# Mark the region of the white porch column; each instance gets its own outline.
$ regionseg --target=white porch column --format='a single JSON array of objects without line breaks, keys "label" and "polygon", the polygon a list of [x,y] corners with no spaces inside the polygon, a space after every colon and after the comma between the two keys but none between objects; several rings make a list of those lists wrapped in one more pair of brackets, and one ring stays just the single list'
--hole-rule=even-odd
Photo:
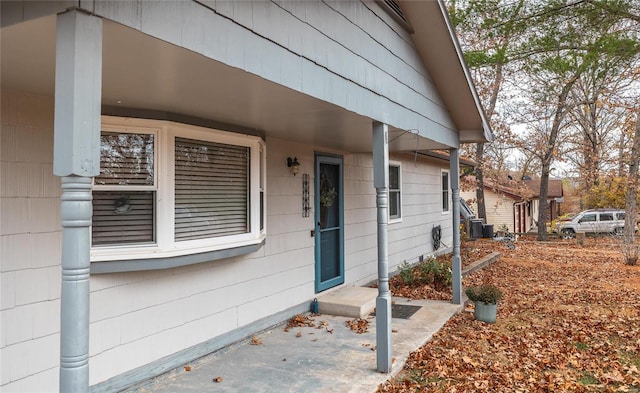
[{"label": "white porch column", "polygon": [[78,10],[71,10],[58,16],[56,38],[55,122],[54,137],[54,174],[62,177],[61,216],[63,230],[60,344],[60,380],[59,391],[64,392],[89,392],[89,313],[90,231],[92,212],[91,198],[92,178],[99,174],[102,52],[102,20]]},{"label": "white porch column", "polygon": [[450,148],[450,183],[452,194],[452,213],[453,235],[452,277],[453,304],[462,304],[462,282],[460,248],[460,201],[459,178],[459,152],[457,148]]},{"label": "white porch column", "polygon": [[374,122],[373,127],[373,150],[374,184],[376,191],[377,219],[378,274],[378,296],[376,300],[376,339],[377,371],[386,373],[390,372],[392,367],[391,312],[391,297],[389,286],[387,236],[388,214],[388,170],[389,164],[388,141],[388,128],[386,124]]}]

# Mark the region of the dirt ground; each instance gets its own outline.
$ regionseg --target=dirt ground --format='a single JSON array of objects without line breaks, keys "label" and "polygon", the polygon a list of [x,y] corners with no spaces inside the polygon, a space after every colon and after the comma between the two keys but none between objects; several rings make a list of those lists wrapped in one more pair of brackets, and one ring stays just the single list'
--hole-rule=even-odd
[{"label": "dirt ground", "polygon": [[425,346],[411,354],[404,369],[399,376],[379,388],[379,392],[640,392],[640,266],[625,266],[619,239],[610,238],[587,238],[582,246],[575,240],[558,240],[542,243],[520,238],[514,251],[499,242],[483,240],[462,244],[481,254],[495,250],[502,253],[498,262],[465,278],[462,283],[466,286],[488,283],[496,284],[503,290],[504,296],[499,305],[497,323],[491,324],[475,321],[471,312],[464,312],[451,319]]}]

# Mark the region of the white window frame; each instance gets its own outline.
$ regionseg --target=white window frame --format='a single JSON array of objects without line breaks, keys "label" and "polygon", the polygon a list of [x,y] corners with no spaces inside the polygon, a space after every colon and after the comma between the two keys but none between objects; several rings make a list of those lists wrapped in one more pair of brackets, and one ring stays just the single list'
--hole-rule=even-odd
[{"label": "white window frame", "polygon": [[[451,193],[451,188],[450,186],[451,182],[450,175],[450,171],[445,169],[441,169],[440,176],[440,197],[442,214],[445,215],[450,213],[451,211],[452,198]],[[442,180],[443,176],[446,172],[447,176],[447,182],[446,189]],[[447,194],[447,203],[446,210],[442,202],[444,201],[444,195],[445,191]]]},{"label": "white window frame", "polygon": [[[101,132],[107,132],[121,134],[146,134],[153,135],[154,144],[153,159],[153,185],[139,185],[125,186],[105,185],[93,184],[92,190],[97,191],[114,191],[118,190],[127,191],[151,191],[155,193],[154,205],[157,212],[159,208],[158,187],[158,162],[159,158],[157,146],[160,132],[158,128],[150,127],[149,125],[136,127],[135,128],[127,127],[118,128],[110,125],[106,125],[101,128]],[[135,247],[152,249],[158,241],[158,233],[156,229],[155,234],[155,242],[139,243]],[[96,248],[107,248],[111,246],[96,246]],[[154,217],[154,225],[156,220]]]},{"label": "white window frame", "polygon": [[[101,130],[106,132],[129,133],[154,133],[154,179],[156,212],[154,218],[156,242],[152,244],[104,245],[91,247],[91,262],[105,261],[162,258],[223,250],[262,243],[266,236],[266,145],[260,137],[212,129],[169,121],[103,116]],[[250,229],[247,233],[204,239],[174,241],[175,187],[174,183],[175,167],[174,162],[176,137],[248,147],[250,151],[249,186],[249,215]],[[93,185],[95,191],[113,189],[107,186]],[[263,207],[260,207],[260,192],[264,192]],[[260,229],[261,213],[264,226]]]},{"label": "white window frame", "polygon": [[[402,222],[403,211],[402,200],[402,190],[403,186],[402,179],[402,167],[400,162],[394,161],[389,161],[389,167],[398,167],[398,173],[398,206],[399,214],[396,218],[391,216],[391,200],[390,196],[391,192],[391,186],[389,183],[389,202],[388,215],[389,223],[395,223]],[[389,180],[391,177],[389,173]]]}]

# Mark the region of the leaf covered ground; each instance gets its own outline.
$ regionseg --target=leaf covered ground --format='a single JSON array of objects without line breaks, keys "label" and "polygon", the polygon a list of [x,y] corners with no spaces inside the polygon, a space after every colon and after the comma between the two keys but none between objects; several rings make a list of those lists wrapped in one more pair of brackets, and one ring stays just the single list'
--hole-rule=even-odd
[{"label": "leaf covered ground", "polygon": [[455,316],[423,347],[411,354],[403,371],[394,379],[379,387],[379,392],[640,392],[640,266],[626,266],[619,247],[605,239],[588,239],[583,247],[571,241],[542,243],[518,241],[513,252],[498,242],[486,241],[502,253],[500,260],[492,265],[465,278],[462,283],[467,286],[488,282],[498,285],[504,292],[495,325],[474,321],[472,313],[464,312]]}]

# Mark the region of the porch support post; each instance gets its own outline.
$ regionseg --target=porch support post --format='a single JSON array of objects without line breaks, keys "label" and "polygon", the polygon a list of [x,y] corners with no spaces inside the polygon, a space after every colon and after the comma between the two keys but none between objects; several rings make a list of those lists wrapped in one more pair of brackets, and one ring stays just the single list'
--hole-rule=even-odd
[{"label": "porch support post", "polygon": [[376,300],[376,339],[377,371],[387,373],[391,372],[392,364],[391,314],[391,297],[389,286],[387,236],[388,214],[388,170],[389,164],[388,141],[388,125],[377,122],[373,123],[373,150],[374,184],[376,190],[377,224],[378,270],[378,296]]},{"label": "porch support post", "polygon": [[54,174],[62,177],[61,220],[63,229],[60,340],[60,373],[59,392],[89,392],[89,319],[90,231],[92,212],[91,196],[92,178],[99,174],[102,52],[102,20],[74,9],[57,16],[54,145]]},{"label": "porch support post", "polygon": [[452,207],[453,245],[452,268],[452,288],[453,292],[452,296],[454,304],[462,304],[462,283],[460,247],[460,201],[459,178],[459,152],[457,148],[450,148],[450,185],[452,193]]}]

